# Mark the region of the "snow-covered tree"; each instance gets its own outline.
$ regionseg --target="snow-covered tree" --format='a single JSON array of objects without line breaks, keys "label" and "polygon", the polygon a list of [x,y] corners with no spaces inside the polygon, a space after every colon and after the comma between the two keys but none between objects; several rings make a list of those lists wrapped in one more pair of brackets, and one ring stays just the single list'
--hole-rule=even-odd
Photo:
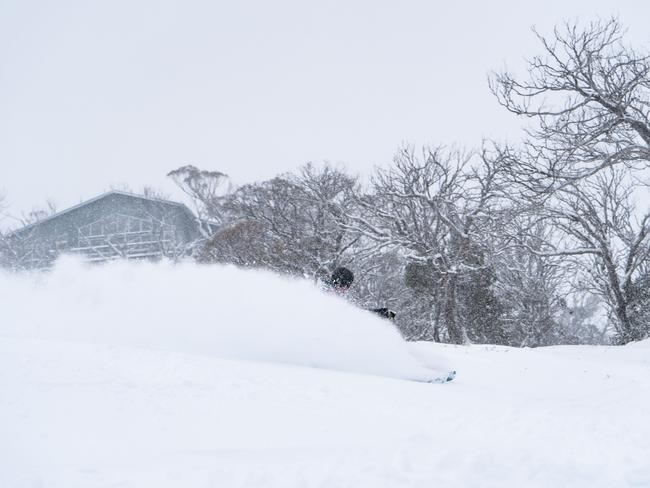
[{"label": "snow-covered tree", "polygon": [[229,261],[249,266],[259,266],[290,274],[317,277],[325,276],[340,264],[347,263],[352,259],[350,251],[358,238],[346,228],[347,212],[354,201],[357,184],[357,179],[328,164],[319,165],[307,164],[294,173],[285,174],[263,182],[242,186],[229,196],[224,206],[232,217],[230,224],[221,229],[207,244],[202,256],[203,260]]},{"label": "snow-covered tree", "polygon": [[565,312],[567,300],[571,290],[567,282],[572,271],[563,265],[562,257],[542,255],[542,249],[545,242],[552,242],[555,238],[554,229],[549,222],[538,219],[536,215],[517,214],[502,230],[500,238],[510,243],[500,257],[495,287],[500,299],[505,305],[501,342],[510,345],[531,347],[561,343],[566,336],[563,323],[560,319]]},{"label": "snow-covered tree", "polygon": [[545,221],[557,231],[555,238],[544,240],[544,249],[532,250],[541,257],[559,256],[564,266],[572,266],[581,279],[573,281],[577,288],[602,298],[609,309],[609,323],[618,341],[625,343],[648,335],[630,317],[630,308],[638,294],[634,286],[647,259],[649,250],[650,214],[634,205],[635,195],[644,190],[637,170],[648,168],[650,161],[650,56],[625,45],[623,30],[616,18],[587,24],[568,23],[555,29],[551,36],[538,35],[544,51],[543,55],[533,57],[529,63],[527,77],[521,78],[504,71],[491,79],[491,87],[501,104],[515,114],[531,120],[522,149],[508,154],[510,183],[513,197],[525,206],[527,214],[538,222]]},{"label": "snow-covered tree", "polygon": [[[608,167],[593,176],[576,183],[568,183],[546,195],[531,197],[529,210],[536,220],[551,226],[556,230],[552,238],[542,237],[539,247],[535,248],[522,242],[532,252],[541,257],[552,257],[561,258],[564,266],[571,266],[577,279],[572,282],[575,288],[600,296],[608,307],[611,326],[618,341],[623,343],[647,337],[647,329],[641,328],[630,319],[629,310],[637,295],[634,285],[650,256],[650,211],[639,211],[634,204],[634,196],[639,184],[624,167]],[[528,233],[527,239],[533,237]]]},{"label": "snow-covered tree", "polygon": [[650,160],[650,58],[647,53],[638,51],[626,45],[623,38],[624,31],[617,19],[586,24],[568,23],[555,29],[552,35],[546,36],[536,33],[542,45],[543,54],[533,57],[528,64],[528,76],[522,79],[506,71],[495,75],[491,81],[491,87],[501,104],[513,113],[533,122],[525,142],[526,157],[517,158],[518,174],[526,176],[527,191],[547,192],[549,188],[557,188],[595,174],[605,168],[618,165],[648,167]]},{"label": "snow-covered tree", "polygon": [[[501,162],[485,153],[479,155],[441,148],[426,148],[421,155],[407,147],[398,152],[390,169],[378,169],[372,180],[372,191],[359,199],[359,213],[351,218],[349,228],[362,234],[367,241],[369,253],[380,254],[386,250],[397,250],[407,261],[405,283],[415,290],[428,296],[435,302],[437,327],[441,325],[448,340],[455,343],[467,342],[470,325],[461,313],[473,311],[470,305],[463,307],[463,300],[473,294],[476,299],[482,292],[486,298],[492,283],[483,279],[489,272],[490,263],[488,257],[490,252],[489,236],[499,215],[497,203],[501,196],[498,183]],[[484,289],[472,288],[472,283]],[[436,329],[435,336],[442,332]]]}]

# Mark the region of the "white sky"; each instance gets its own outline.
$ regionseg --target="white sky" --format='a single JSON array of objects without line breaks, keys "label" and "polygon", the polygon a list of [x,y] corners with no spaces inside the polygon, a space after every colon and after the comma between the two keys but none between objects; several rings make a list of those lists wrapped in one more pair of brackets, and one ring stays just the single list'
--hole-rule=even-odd
[{"label": "white sky", "polygon": [[636,46],[650,48],[650,2],[639,0],[474,1],[374,0],[318,1],[294,0],[218,1],[156,0],[144,1],[0,0],[0,191],[4,192],[15,216],[50,198],[62,209],[123,182],[137,190],[146,184],[176,195],[165,173],[184,164],[225,171],[239,183],[271,177],[310,161],[344,162],[355,173],[368,174],[376,164],[386,164],[402,141],[418,144],[480,143],[482,137],[517,138],[519,122],[497,105],[486,85],[487,73],[503,66],[522,67],[522,59],[540,51],[530,29],[533,24],[546,33],[561,19],[618,16],[629,29],[628,40]]}]

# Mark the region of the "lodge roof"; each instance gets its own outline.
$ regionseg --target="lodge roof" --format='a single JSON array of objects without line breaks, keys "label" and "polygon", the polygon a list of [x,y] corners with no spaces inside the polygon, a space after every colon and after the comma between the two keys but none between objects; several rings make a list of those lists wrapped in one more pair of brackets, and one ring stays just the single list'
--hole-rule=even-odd
[{"label": "lodge roof", "polygon": [[47,217],[20,228],[10,233],[9,236],[18,234],[47,222],[55,219],[70,212],[92,203],[99,201],[111,195],[120,195],[136,199],[140,199],[165,205],[175,206],[181,209],[194,219],[196,218],[190,209],[185,204],[169,200],[146,196],[118,190],[111,190],[100,195],[58,212],[55,213]]}]

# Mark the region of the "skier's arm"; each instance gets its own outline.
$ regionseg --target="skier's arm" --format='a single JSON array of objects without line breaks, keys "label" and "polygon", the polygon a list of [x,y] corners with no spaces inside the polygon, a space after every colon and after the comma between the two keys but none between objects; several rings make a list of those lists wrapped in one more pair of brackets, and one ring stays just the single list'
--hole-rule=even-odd
[{"label": "skier's arm", "polygon": [[385,307],[380,308],[369,309],[369,312],[370,311],[390,320],[394,320],[395,316],[396,318],[396,313],[392,310],[389,309]]}]

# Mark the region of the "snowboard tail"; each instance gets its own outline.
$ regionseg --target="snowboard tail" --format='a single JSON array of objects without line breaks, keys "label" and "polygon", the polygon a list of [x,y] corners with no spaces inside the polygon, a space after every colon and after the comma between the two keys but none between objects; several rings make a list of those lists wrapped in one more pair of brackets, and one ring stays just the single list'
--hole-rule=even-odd
[{"label": "snowboard tail", "polygon": [[446,383],[451,381],[455,378],[456,374],[456,370],[453,370],[444,375],[436,377],[426,380],[420,380],[421,382],[428,383]]}]

